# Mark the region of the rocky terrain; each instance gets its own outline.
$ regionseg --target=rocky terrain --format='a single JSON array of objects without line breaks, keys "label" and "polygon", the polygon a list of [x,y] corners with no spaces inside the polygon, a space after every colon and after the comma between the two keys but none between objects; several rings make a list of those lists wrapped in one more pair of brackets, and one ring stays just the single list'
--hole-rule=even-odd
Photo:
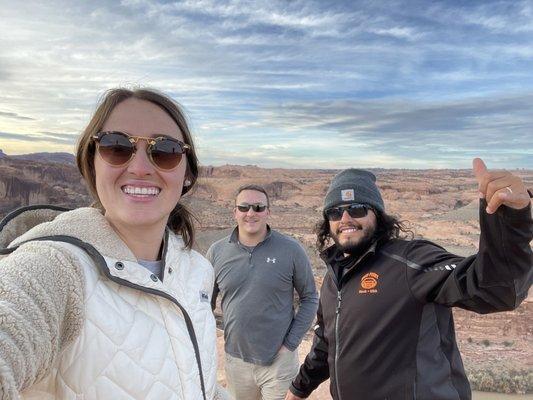
[{"label": "rocky terrain", "polygon": [[34,204],[50,204],[63,205],[69,207],[76,207],[90,203],[90,199],[77,170],[72,164],[64,164],[44,161],[40,162],[3,156],[0,160],[0,216],[15,208],[25,205]]},{"label": "rocky terrain", "polygon": [[[202,222],[198,246],[204,252],[212,242],[230,232],[233,225],[231,214],[233,195],[239,186],[248,183],[259,183],[266,187],[272,198],[272,226],[299,239],[304,244],[312,260],[317,284],[321,284],[325,269],[315,250],[313,229],[320,216],[323,198],[329,182],[336,171],[308,170],[266,170],[255,167],[226,166],[206,169],[191,204]],[[387,207],[387,212],[398,216],[408,222],[416,237],[422,237],[436,242],[456,254],[469,255],[476,252],[479,237],[477,185],[471,170],[374,170]],[[533,295],[515,311],[488,315],[479,315],[459,309],[454,310],[458,341],[474,389],[510,393],[533,392]],[[310,399],[330,399],[327,384],[323,384]],[[533,171],[516,171],[525,181],[529,188],[533,187]],[[300,354],[302,360],[310,346],[312,335],[302,343]]]},{"label": "rocky terrain", "polygon": [[48,163],[52,162],[55,163],[70,164],[75,165],[76,162],[74,154],[64,152],[58,153],[40,152],[42,153],[35,153],[19,155],[14,155],[8,156],[12,159],[17,159]]},{"label": "rocky terrain", "polygon": [[[313,229],[320,216],[323,198],[330,180],[336,171],[330,170],[309,170],[263,169],[253,166],[228,166],[201,168],[201,177],[194,192],[184,200],[197,216],[199,231],[197,249],[204,253],[212,242],[228,233],[233,226],[232,213],[235,192],[239,186],[248,183],[263,184],[271,195],[272,213],[270,225],[299,239],[305,246],[311,258],[317,282],[320,286],[325,269],[315,250]],[[437,242],[453,252],[464,255],[475,253],[478,240],[478,204],[476,183],[471,170],[387,170],[375,169],[378,185],[382,191],[388,212],[408,221],[416,237],[421,237]],[[505,392],[533,390],[531,382],[533,377],[533,297],[512,312],[481,316],[461,310],[454,310],[458,338],[466,366],[471,372],[474,387]],[[62,163],[17,159],[3,155],[0,159],[0,217],[16,207],[29,204],[46,203],[76,207],[89,204],[91,200],[75,167],[69,161]],[[533,171],[522,170],[515,172],[522,176],[529,188],[533,188]],[[316,399],[329,398],[327,387],[323,385],[323,396],[317,394]],[[302,346],[302,358],[310,344],[310,335]]]}]

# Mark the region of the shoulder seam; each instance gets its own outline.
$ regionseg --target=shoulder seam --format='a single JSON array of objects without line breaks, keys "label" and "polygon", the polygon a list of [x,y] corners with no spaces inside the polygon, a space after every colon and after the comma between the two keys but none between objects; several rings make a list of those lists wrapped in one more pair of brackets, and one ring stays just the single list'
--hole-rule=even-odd
[{"label": "shoulder seam", "polygon": [[390,258],[403,263],[410,268],[421,271],[425,271],[423,267],[411,261],[404,257],[394,254],[389,253],[381,249],[381,253]]}]

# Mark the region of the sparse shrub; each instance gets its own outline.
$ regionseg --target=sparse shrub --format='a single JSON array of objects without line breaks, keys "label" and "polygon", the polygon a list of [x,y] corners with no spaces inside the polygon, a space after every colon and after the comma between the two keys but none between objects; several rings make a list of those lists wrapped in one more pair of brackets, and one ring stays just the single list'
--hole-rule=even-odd
[{"label": "sparse shrub", "polygon": [[482,344],[487,347],[490,346],[491,343],[490,342],[488,339],[485,339],[481,341]]},{"label": "sparse shrub", "polygon": [[505,347],[510,347],[514,345],[514,341],[504,341],[503,343]]},{"label": "sparse shrub", "polygon": [[472,343],[473,341],[474,340],[470,337],[468,337],[467,341],[468,343]]},{"label": "sparse shrub", "polygon": [[469,381],[473,390],[502,393],[507,393],[526,394],[533,393],[533,370],[523,369],[505,369],[491,367],[485,368],[467,368],[466,370]]}]

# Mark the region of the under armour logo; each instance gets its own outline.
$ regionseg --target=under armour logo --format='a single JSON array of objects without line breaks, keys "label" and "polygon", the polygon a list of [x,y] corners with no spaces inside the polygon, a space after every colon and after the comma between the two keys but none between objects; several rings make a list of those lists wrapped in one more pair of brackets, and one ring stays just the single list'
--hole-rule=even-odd
[{"label": "under armour logo", "polygon": [[268,257],[267,256],[266,262],[268,263],[273,262],[271,263],[276,263],[276,258],[272,258],[272,259]]}]

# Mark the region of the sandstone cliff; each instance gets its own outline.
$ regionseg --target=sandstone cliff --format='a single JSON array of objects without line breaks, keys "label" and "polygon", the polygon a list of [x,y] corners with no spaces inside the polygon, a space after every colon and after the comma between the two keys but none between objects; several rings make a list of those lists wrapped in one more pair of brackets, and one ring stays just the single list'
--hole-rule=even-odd
[{"label": "sandstone cliff", "polygon": [[55,163],[43,163],[21,159],[14,159],[10,157],[0,158],[0,216],[18,207],[33,204],[55,204],[73,208],[88,204],[90,200],[86,189],[76,168],[72,165],[66,165]]}]

